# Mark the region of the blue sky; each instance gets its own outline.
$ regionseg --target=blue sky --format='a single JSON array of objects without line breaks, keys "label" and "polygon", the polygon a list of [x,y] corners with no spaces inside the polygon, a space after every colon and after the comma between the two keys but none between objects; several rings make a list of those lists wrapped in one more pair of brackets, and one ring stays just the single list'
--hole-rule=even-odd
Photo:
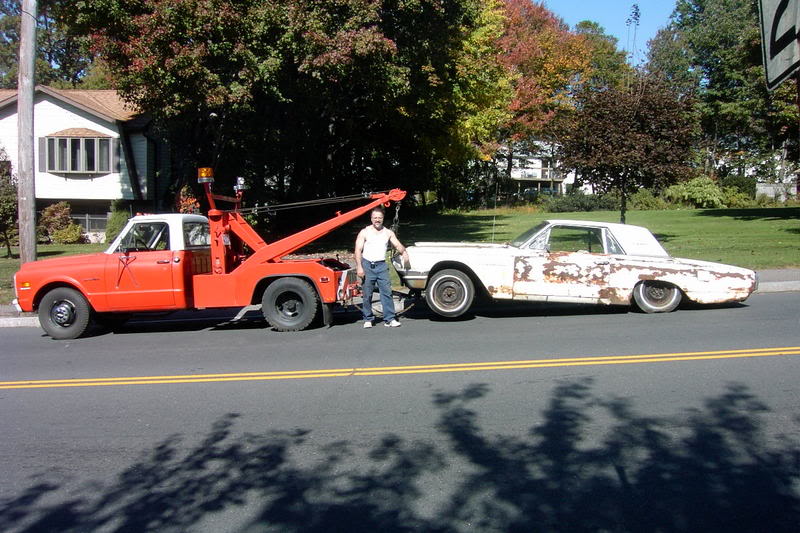
[{"label": "blue sky", "polygon": [[606,33],[618,38],[618,48],[632,53],[633,44],[633,27],[626,26],[626,21],[630,16],[632,4],[638,3],[640,11],[640,22],[636,32],[636,63],[646,60],[647,42],[654,37],[659,28],[666,26],[675,5],[675,0],[544,0],[545,5],[573,28],[576,23],[585,20],[590,20],[598,23],[604,28]]}]

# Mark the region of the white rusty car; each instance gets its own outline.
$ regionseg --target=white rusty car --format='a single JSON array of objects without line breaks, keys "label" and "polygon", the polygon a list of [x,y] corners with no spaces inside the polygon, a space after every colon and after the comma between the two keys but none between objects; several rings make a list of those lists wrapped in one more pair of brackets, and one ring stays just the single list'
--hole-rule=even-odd
[{"label": "white rusty car", "polygon": [[669,312],[675,309],[683,299],[704,304],[744,301],[757,287],[756,273],[747,269],[716,263],[671,257],[647,228],[631,225],[571,220],[548,220],[527,231],[512,241],[504,244],[474,243],[422,242],[408,248],[410,262],[408,268],[396,258],[393,262],[403,283],[414,292],[424,291],[426,301],[431,310],[444,317],[457,317],[469,309],[478,293],[499,300],[521,300],[545,302],[590,303],[613,305],[630,305],[633,301],[638,308],[647,313]]}]

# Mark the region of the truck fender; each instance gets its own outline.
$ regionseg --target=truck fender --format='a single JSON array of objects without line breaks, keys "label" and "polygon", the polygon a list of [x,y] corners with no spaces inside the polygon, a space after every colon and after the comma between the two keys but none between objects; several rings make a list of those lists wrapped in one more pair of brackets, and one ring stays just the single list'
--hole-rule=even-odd
[{"label": "truck fender", "polygon": [[256,284],[251,295],[251,304],[260,304],[264,292],[271,283],[282,278],[292,277],[300,279],[309,283],[314,289],[320,299],[320,302],[324,303],[321,297],[321,292],[316,282],[307,275],[299,273],[282,273],[263,277]]}]

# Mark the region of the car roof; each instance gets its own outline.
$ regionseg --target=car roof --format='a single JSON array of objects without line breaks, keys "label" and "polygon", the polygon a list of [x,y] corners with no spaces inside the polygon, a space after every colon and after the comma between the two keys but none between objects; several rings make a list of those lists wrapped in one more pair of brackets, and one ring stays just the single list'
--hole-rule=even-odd
[{"label": "car roof", "polygon": [[581,220],[559,219],[548,219],[547,222],[551,224],[560,225],[591,227],[599,227],[608,229],[628,255],[641,255],[648,256],[669,257],[668,253],[648,229],[640,226],[626,224]]}]

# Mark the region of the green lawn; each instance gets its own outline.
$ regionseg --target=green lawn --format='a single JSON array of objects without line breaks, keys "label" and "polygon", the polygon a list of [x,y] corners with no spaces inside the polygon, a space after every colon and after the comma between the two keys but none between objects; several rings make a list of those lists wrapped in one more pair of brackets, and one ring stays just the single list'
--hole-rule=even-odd
[{"label": "green lawn", "polygon": [[[756,269],[800,267],[800,208],[735,209],[676,210],[672,211],[631,211],[627,213],[627,223],[647,227],[655,234],[670,254],[674,256],[720,262]],[[619,213],[610,211],[570,213],[536,213],[529,209],[499,209],[437,216],[427,220],[413,220],[401,225],[401,240],[405,243],[429,240],[502,242],[511,239],[542,220],[559,218],[619,222]]]},{"label": "green lawn", "polygon": [[[800,267],[800,207],[788,208],[679,210],[673,211],[630,211],[627,217],[628,223],[647,227],[656,235],[672,256],[721,262],[753,269]],[[501,242],[509,240],[543,219],[564,218],[618,222],[619,212],[563,213],[538,213],[528,208],[475,211],[451,214],[424,215],[410,213],[408,209],[401,214],[400,239],[406,246],[418,241],[468,241]],[[357,223],[346,226],[308,247],[308,251],[351,250],[358,230],[369,223],[365,217]],[[0,258],[0,304],[9,304],[13,296],[12,276],[19,266],[18,255],[11,259]],[[38,247],[38,255],[40,259],[62,255],[102,251],[106,245],[43,245]]]}]

